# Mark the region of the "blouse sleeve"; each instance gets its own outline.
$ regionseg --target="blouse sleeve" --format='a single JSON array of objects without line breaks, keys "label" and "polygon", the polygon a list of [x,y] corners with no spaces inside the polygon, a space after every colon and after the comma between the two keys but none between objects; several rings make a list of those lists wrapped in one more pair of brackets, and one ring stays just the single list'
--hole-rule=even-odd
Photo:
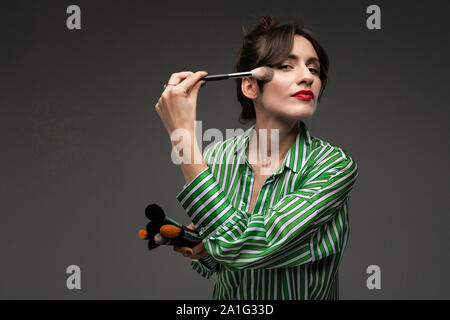
[{"label": "blouse sleeve", "polygon": [[217,263],[210,255],[208,255],[203,258],[196,260],[192,260],[192,261],[191,265],[193,269],[203,277],[208,279],[212,276],[217,269],[219,265]]},{"label": "blouse sleeve", "polygon": [[198,174],[190,183],[185,185],[176,197],[189,216],[199,232],[208,253],[215,261],[226,266],[239,269],[250,268],[269,268],[290,267],[314,261],[312,238],[319,229],[336,216],[337,212],[345,205],[358,175],[357,165],[351,157],[342,152],[336,151],[325,159],[320,158],[308,172],[301,187],[285,196],[272,206],[266,208],[262,213],[250,213],[234,207],[231,203],[208,167]]},{"label": "blouse sleeve", "polygon": [[[217,271],[219,266],[212,256],[208,254],[208,255],[203,258],[197,260],[197,259],[192,260],[191,265],[192,268],[199,274],[203,277],[208,279],[213,275],[215,271]],[[204,160],[210,162],[213,148],[211,147],[204,151],[203,156]],[[213,145],[217,146],[217,143]]]}]

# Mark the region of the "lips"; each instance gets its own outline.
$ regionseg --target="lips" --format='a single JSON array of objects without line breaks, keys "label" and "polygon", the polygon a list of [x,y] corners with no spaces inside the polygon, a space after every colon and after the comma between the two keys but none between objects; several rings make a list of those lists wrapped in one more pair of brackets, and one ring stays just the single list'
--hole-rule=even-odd
[{"label": "lips", "polygon": [[291,95],[294,97],[305,100],[311,100],[314,96],[312,91],[310,90],[301,90]]}]

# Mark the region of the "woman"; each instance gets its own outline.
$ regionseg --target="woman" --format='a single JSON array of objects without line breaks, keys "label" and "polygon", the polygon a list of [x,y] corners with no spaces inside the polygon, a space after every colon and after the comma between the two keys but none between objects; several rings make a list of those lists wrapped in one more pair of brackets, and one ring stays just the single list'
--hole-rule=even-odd
[{"label": "woman", "polygon": [[[176,197],[191,218],[191,228],[198,229],[203,241],[192,249],[175,247],[175,251],[191,258],[194,269],[207,279],[215,272],[217,276],[213,299],[338,299],[338,269],[348,237],[348,198],[357,176],[357,164],[342,149],[310,135],[303,120],[312,117],[325,87],[328,69],[328,55],[310,32],[296,25],[279,25],[271,16],[264,16],[254,30],[246,35],[236,63],[235,72],[248,71],[260,66],[268,66],[274,69],[273,79],[266,83],[250,78],[237,79],[237,97],[243,108],[240,118],[241,122],[255,121],[254,125],[242,135],[218,142],[206,150],[203,157],[196,142],[194,123],[196,119],[196,99],[207,71],[173,73],[162,95],[155,107],[170,135],[178,128],[190,134],[180,143],[192,159],[202,159],[201,163],[180,164],[187,183]],[[272,162],[267,166],[261,158],[262,148],[267,146]],[[270,133],[278,130],[278,140],[273,137]],[[268,135],[262,135],[260,129],[267,129]],[[278,150],[272,150],[273,146],[278,144]],[[247,159],[257,159],[252,164]]]}]

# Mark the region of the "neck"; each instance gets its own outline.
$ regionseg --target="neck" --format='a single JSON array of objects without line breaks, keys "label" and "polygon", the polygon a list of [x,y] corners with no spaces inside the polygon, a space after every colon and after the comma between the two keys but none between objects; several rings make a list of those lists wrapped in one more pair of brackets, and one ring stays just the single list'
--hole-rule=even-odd
[{"label": "neck", "polygon": [[257,168],[266,168],[272,172],[276,171],[282,164],[300,129],[300,122],[297,120],[287,122],[279,119],[272,119],[274,118],[264,121],[256,121],[254,128],[255,130],[250,138],[248,159]]}]

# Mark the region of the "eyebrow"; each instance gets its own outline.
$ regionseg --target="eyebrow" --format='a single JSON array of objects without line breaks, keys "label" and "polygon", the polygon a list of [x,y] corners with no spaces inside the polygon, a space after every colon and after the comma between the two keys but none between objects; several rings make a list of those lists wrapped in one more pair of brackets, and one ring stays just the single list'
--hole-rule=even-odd
[{"label": "eyebrow", "polygon": [[[308,64],[312,62],[314,62],[318,64],[320,67],[320,61],[315,57],[310,57],[306,62],[306,64]],[[290,55],[286,58],[289,59],[290,59],[298,61],[298,56],[297,56],[293,54],[288,54]]]}]

